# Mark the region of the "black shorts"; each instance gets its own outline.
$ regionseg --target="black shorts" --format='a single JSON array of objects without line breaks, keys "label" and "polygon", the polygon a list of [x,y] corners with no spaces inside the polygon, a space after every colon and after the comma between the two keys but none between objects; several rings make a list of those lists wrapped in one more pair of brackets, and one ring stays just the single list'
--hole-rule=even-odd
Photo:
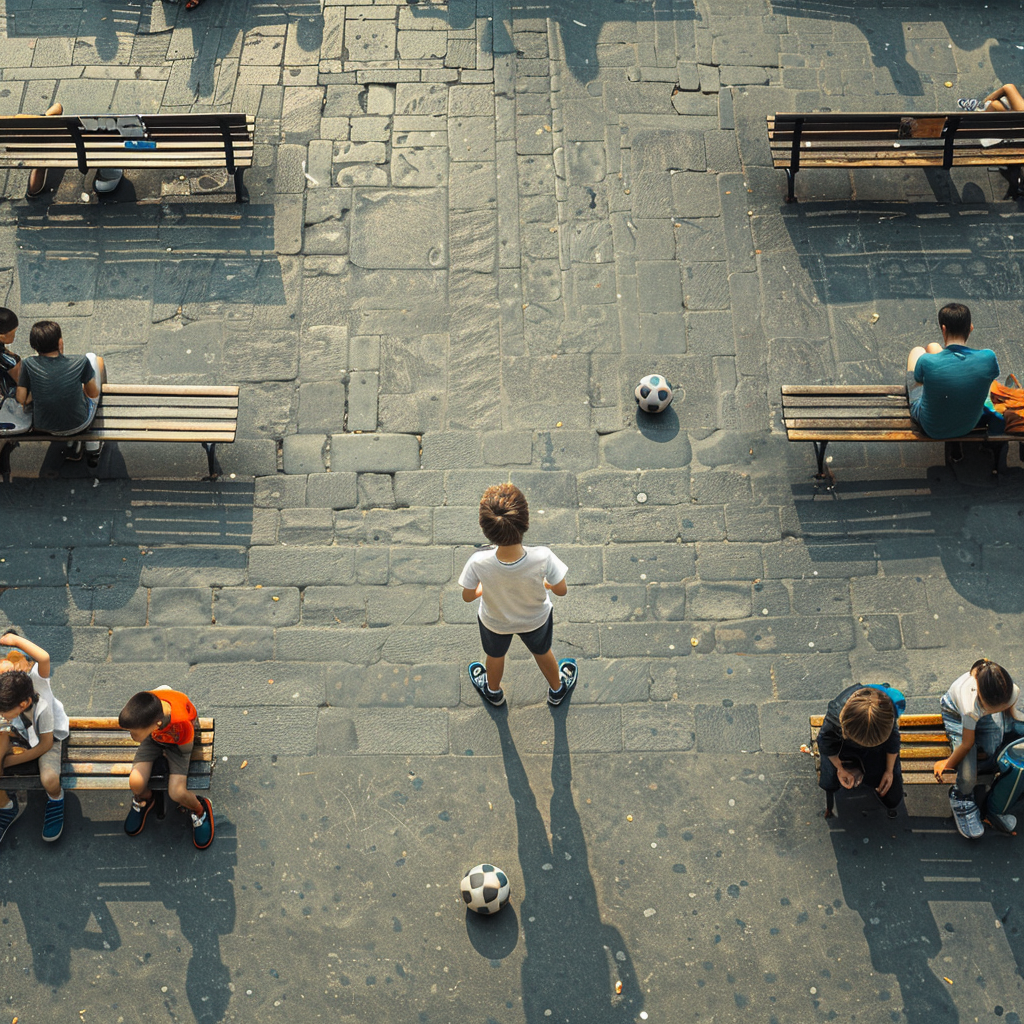
[{"label": "black shorts", "polygon": [[537,629],[525,633],[511,634],[496,633],[487,628],[478,617],[478,621],[483,649],[488,656],[495,658],[501,658],[506,654],[511,644],[512,637],[518,634],[532,654],[539,655],[545,654],[551,649],[553,634],[553,613],[549,613],[546,623]]}]

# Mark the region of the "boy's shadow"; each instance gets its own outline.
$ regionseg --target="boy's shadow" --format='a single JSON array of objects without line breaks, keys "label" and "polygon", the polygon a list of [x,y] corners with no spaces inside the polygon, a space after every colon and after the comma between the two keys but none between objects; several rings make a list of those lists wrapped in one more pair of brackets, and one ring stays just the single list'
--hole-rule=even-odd
[{"label": "boy's shadow", "polygon": [[[861,916],[874,970],[897,981],[902,999],[902,1018],[910,1024],[942,1024],[962,1020],[956,992],[939,976],[944,952],[956,952],[959,947],[943,949],[947,941],[955,941],[954,933],[969,927],[972,904],[984,907],[997,918],[1014,898],[1007,858],[1012,855],[1007,838],[989,833],[981,843],[971,843],[959,835],[949,818],[915,816],[888,823],[884,811],[871,793],[855,791],[840,795],[840,815],[828,824],[843,896],[847,906]],[[1023,954],[1020,932],[1012,918],[1002,929],[1019,972]],[[999,975],[997,964],[990,964],[986,974]],[[961,907],[967,912],[962,922],[955,916]],[[948,923],[936,918],[936,913],[952,917]]]},{"label": "boy's shadow", "polygon": [[[83,817],[79,798],[70,790],[66,799],[65,833],[61,841],[42,852],[37,830],[41,817],[41,794],[32,794],[27,811],[3,839],[6,870],[14,875],[20,866],[24,884],[11,886],[11,891],[25,893],[25,897],[6,900],[16,905],[32,952],[33,974],[38,981],[54,990],[71,982],[72,950],[113,951],[123,944],[110,909],[113,904],[159,903],[178,916],[181,934],[191,947],[191,956],[183,973],[188,1000],[197,1024],[215,1024],[225,1018],[230,998],[229,971],[221,956],[220,937],[233,931],[236,911],[233,883],[238,843],[233,823],[218,815],[215,841],[207,851],[193,850],[188,827],[172,802],[168,801],[166,820],[150,819],[144,834],[129,840],[123,833],[120,820],[90,820]],[[49,879],[44,899],[29,882],[44,854]],[[174,857],[165,856],[169,841],[179,846]],[[148,961],[150,953],[137,950],[139,962]]]},{"label": "boy's shadow", "polygon": [[[511,735],[506,711],[491,711],[498,730],[510,796],[514,799],[524,893],[519,913],[527,950],[522,969],[522,991],[527,1024],[563,1024],[569,1020],[593,1024],[615,1024],[636,1021],[644,1002],[624,941],[616,928],[602,922],[581,823],[571,792],[571,764],[566,729],[567,702],[554,711],[554,745],[552,765],[551,838],[550,842],[523,764]],[[622,995],[615,994],[615,981],[622,981]]]}]

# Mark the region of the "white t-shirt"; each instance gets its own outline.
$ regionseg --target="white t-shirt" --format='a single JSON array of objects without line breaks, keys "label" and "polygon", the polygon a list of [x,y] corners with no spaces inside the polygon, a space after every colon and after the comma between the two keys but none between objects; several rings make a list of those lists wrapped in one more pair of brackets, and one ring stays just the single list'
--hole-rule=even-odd
[{"label": "white t-shirt", "polygon": [[[977,682],[969,670],[954,681],[947,692],[944,699],[949,701],[962,716],[963,727],[969,731],[974,731],[979,719],[990,713],[978,702]],[[1012,699],[1014,703],[1006,712],[1019,721],[1024,721],[1024,713],[1018,708],[1016,703],[1019,697],[1019,687],[1013,683]]]},{"label": "white t-shirt", "polygon": [[464,589],[474,589],[482,582],[483,589],[478,611],[479,620],[493,632],[504,634],[529,632],[544,626],[553,606],[544,584],[545,578],[553,587],[564,579],[568,568],[546,546],[526,547],[524,555],[514,563],[499,562],[494,547],[475,552],[466,563],[458,582]]},{"label": "white t-shirt", "polygon": [[39,673],[37,664],[34,664],[28,673],[38,698],[34,706],[12,722],[12,729],[19,734],[30,748],[38,745],[40,736],[53,732],[55,744],[69,736],[69,720],[62,703],[54,698],[48,677],[42,677]]}]

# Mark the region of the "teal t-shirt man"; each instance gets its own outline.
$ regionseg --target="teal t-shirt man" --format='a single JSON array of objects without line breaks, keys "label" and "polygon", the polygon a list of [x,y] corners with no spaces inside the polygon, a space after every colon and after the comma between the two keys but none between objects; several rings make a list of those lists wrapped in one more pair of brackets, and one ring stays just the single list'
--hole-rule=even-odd
[{"label": "teal t-shirt man", "polygon": [[961,303],[951,303],[942,308],[938,317],[944,344],[931,343],[926,347],[915,347],[908,358],[908,399],[911,416],[928,436],[938,439],[945,439],[965,436],[992,415],[985,407],[991,384],[999,375],[998,360],[992,349],[971,349],[966,343],[973,328],[969,309]]}]

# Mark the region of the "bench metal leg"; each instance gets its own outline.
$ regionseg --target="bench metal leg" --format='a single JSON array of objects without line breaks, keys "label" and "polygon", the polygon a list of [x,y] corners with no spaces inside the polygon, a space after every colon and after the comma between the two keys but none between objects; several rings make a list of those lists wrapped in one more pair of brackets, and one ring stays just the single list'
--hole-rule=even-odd
[{"label": "bench metal leg", "polygon": [[795,171],[791,168],[786,168],[786,172],[788,185],[788,194],[786,200],[787,203],[793,203],[797,201],[794,194],[795,182]]},{"label": "bench metal leg", "polygon": [[5,483],[11,483],[11,468],[10,459],[11,453],[18,445],[18,441],[6,440],[0,448],[0,475]]},{"label": "bench metal leg", "polygon": [[825,465],[825,455],[829,442],[827,441],[811,441],[814,449],[817,465],[817,471],[814,479],[827,481],[827,489],[832,490],[835,485],[835,479],[833,474],[829,468]]},{"label": "bench metal leg", "polygon": [[1013,198],[1022,198],[1022,186],[1024,186],[1024,167],[1017,165],[1012,165],[1007,168],[1010,185],[1009,195]]},{"label": "bench metal leg", "polygon": [[989,451],[993,459],[993,464],[992,473],[997,477],[1007,472],[1008,442],[992,441],[984,442],[984,447]]},{"label": "bench metal leg", "polygon": [[234,173],[234,181],[236,196],[236,202],[241,203],[249,203],[249,198],[244,186],[243,178],[244,174],[244,169],[237,169]]},{"label": "bench metal leg", "polygon": [[203,479],[213,481],[218,479],[222,471],[221,467],[216,457],[216,442],[200,442],[207,453],[209,474]]}]

